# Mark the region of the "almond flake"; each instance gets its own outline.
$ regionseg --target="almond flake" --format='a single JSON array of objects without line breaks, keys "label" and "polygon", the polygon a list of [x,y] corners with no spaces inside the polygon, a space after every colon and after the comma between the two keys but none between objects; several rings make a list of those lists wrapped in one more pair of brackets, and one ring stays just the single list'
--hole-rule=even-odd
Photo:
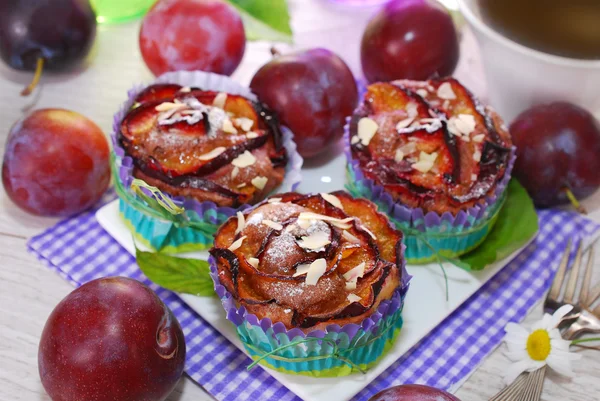
[{"label": "almond flake", "polygon": [[205,154],[203,154],[197,157],[200,160],[204,161],[211,160],[215,158],[224,152],[227,149],[224,147],[218,147],[216,148],[215,148],[211,151]]},{"label": "almond flake", "polygon": [[246,135],[247,138],[249,139],[253,139],[259,137],[259,135],[255,132],[248,132]]},{"label": "almond flake", "polygon": [[310,219],[308,220],[298,220],[297,223],[298,226],[303,229],[306,230],[311,226],[317,222],[314,220],[310,220]]},{"label": "almond flake", "polygon": [[429,171],[433,168],[433,162],[429,160],[421,160],[411,165],[413,166],[410,166],[414,169],[423,173],[427,173]]},{"label": "almond flake", "polygon": [[353,303],[356,302],[360,301],[362,298],[356,295],[351,293],[352,294],[348,294],[347,298],[349,302]]},{"label": "almond flake", "polygon": [[479,150],[476,150],[473,155],[473,160],[477,162],[480,162],[482,154],[481,153]]},{"label": "almond flake", "polygon": [[437,159],[438,153],[436,152],[429,154],[425,152],[421,151],[419,157],[420,160],[425,160],[433,162]]},{"label": "almond flake", "polygon": [[290,224],[285,228],[285,232],[288,233],[289,233],[295,229],[295,224]]},{"label": "almond flake", "polygon": [[485,139],[485,134],[479,134],[477,135],[476,135],[472,138],[473,142],[480,143]]},{"label": "almond flake", "polygon": [[467,114],[459,114],[455,121],[455,125],[458,129],[460,131],[465,135],[470,135],[474,131],[476,126],[476,122],[474,116]]},{"label": "almond flake", "polygon": [[376,240],[377,238],[367,227],[361,224],[359,227],[363,230],[367,232],[372,239]]},{"label": "almond flake", "polygon": [[326,193],[322,193],[320,194],[323,199],[332,205],[338,208],[343,210],[343,207],[341,202],[336,196]]},{"label": "almond flake", "polygon": [[471,180],[474,181],[478,180],[477,179],[477,175],[476,174],[472,174],[471,176]]},{"label": "almond flake", "polygon": [[239,173],[239,166],[238,168],[237,166],[233,168],[231,173],[231,177],[232,179],[236,178]]},{"label": "almond flake", "polygon": [[317,259],[310,264],[306,277],[305,281],[306,285],[316,285],[318,281],[325,272],[327,268],[327,264],[325,259],[321,258]]},{"label": "almond flake", "polygon": [[339,228],[343,229],[347,229],[351,227],[349,223],[355,219],[352,217],[344,219],[340,219],[311,212],[302,212],[298,217],[298,221],[305,220],[317,220],[326,221]]},{"label": "almond flake", "polygon": [[437,95],[439,98],[449,100],[453,100],[457,98],[455,93],[454,92],[450,83],[448,82],[444,82],[446,83],[441,84],[438,89],[437,91]]},{"label": "almond flake", "polygon": [[186,93],[187,93],[191,92],[191,88],[188,86],[184,87],[182,87],[179,91],[179,92]]},{"label": "almond flake", "polygon": [[222,123],[222,127],[221,127],[224,132],[231,134],[236,134],[238,133],[237,129],[233,126],[233,123],[228,119],[224,119]]},{"label": "almond flake", "polygon": [[246,237],[247,236],[243,236],[241,237],[230,245],[228,249],[228,250],[233,251],[234,251],[240,248],[242,244]]},{"label": "almond flake", "polygon": [[357,286],[357,282],[355,281],[349,281],[351,282],[346,282],[345,285],[346,290],[351,291],[356,290]]},{"label": "almond flake", "polygon": [[355,244],[359,244],[361,243],[360,239],[355,236],[348,231],[344,230],[342,233],[342,237],[348,241]]},{"label": "almond flake", "polygon": [[234,121],[238,127],[239,126],[243,131],[247,132],[251,130],[255,122],[251,119],[246,117],[239,117],[241,118],[236,118]]},{"label": "almond flake", "polygon": [[299,246],[305,249],[312,250],[318,250],[323,248],[331,243],[329,239],[329,235],[322,231],[317,231],[307,236],[304,236],[297,242]]},{"label": "almond flake", "polygon": [[293,277],[297,277],[308,273],[310,266],[310,264],[299,264],[296,269],[296,271],[293,275]]},{"label": "almond flake", "polygon": [[374,136],[378,129],[378,124],[373,120],[367,117],[364,117],[359,120],[357,130],[357,135],[361,142],[362,146],[368,146],[371,140]]},{"label": "almond flake", "polygon": [[406,156],[413,153],[417,150],[417,147],[415,143],[414,142],[410,142],[397,149],[401,151],[402,151],[405,156]]},{"label": "almond flake", "polygon": [[268,203],[277,203],[281,202],[282,198],[270,198],[268,201]]},{"label": "almond flake", "polygon": [[353,144],[353,145],[358,143],[361,140],[357,137],[359,136],[353,136],[351,139],[351,144]]},{"label": "almond flake", "polygon": [[448,131],[453,135],[457,136],[461,136],[463,134],[462,133],[458,128],[456,125],[456,120],[458,119],[455,117],[453,117],[448,120],[447,125]]},{"label": "almond flake", "polygon": [[408,117],[412,117],[413,119],[418,116],[418,107],[416,103],[411,102],[406,106],[406,110],[408,115]]},{"label": "almond flake", "polygon": [[423,124],[427,124],[432,123],[439,121],[440,120],[436,117],[431,117],[433,118],[423,118],[419,120],[419,123]]},{"label": "almond flake", "polygon": [[244,168],[252,165],[256,162],[256,158],[252,153],[247,150],[246,150],[230,163],[239,168]]},{"label": "almond flake", "polygon": [[401,149],[397,149],[395,155],[394,159],[397,163],[401,162],[404,158],[405,155]]},{"label": "almond flake", "polygon": [[428,95],[429,94],[427,90],[425,89],[418,89],[416,92],[417,94],[423,98],[426,98]]},{"label": "almond flake", "polygon": [[362,278],[364,274],[366,265],[364,261],[358,265],[344,274],[343,276],[346,281],[352,282],[356,282],[358,278]]},{"label": "almond flake", "polygon": [[155,110],[160,112],[169,111],[175,109],[180,109],[187,108],[187,105],[183,104],[184,103],[179,103],[163,102],[155,107]]},{"label": "almond flake", "polygon": [[284,313],[288,314],[289,313],[293,310],[289,309],[284,309],[284,311],[283,309]]},{"label": "almond flake", "polygon": [[283,229],[283,226],[279,223],[269,220],[266,219],[261,221],[262,224],[267,226],[275,230],[279,231]]},{"label": "almond flake", "polygon": [[252,185],[257,188],[257,189],[262,190],[264,189],[268,181],[268,178],[261,176],[257,176],[251,180]]},{"label": "almond flake", "polygon": [[227,93],[221,92],[220,91],[215,97],[213,101],[213,106],[223,109],[224,109],[227,98]]},{"label": "almond flake", "polygon": [[246,186],[248,184],[244,183],[240,183],[242,184],[238,184],[237,187],[238,188],[242,188]]},{"label": "almond flake", "polygon": [[471,142],[471,138],[468,136],[460,136],[460,140],[462,140],[464,142]]},{"label": "almond flake", "polygon": [[399,131],[408,127],[411,125],[415,118],[413,117],[409,117],[407,118],[402,120],[398,122],[395,129]]},{"label": "almond flake", "polygon": [[251,265],[255,268],[258,268],[259,264],[259,259],[251,257],[247,260],[250,265]]},{"label": "almond flake", "polygon": [[450,102],[449,100],[445,100],[442,107],[446,110],[448,110],[450,106]]},{"label": "almond flake", "polygon": [[242,212],[240,211],[238,211],[236,215],[237,215],[237,228],[235,232],[235,234],[237,234],[241,232],[245,227],[245,218]]}]

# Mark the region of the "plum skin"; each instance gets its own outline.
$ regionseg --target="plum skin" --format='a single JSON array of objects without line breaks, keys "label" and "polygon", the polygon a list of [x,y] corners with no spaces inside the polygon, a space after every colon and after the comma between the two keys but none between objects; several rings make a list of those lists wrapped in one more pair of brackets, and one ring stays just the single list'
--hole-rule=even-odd
[{"label": "plum skin", "polygon": [[326,151],[331,144],[342,136],[346,117],[351,115],[358,102],[358,91],[353,74],[341,58],[327,49],[317,48],[278,56],[259,69],[251,80],[250,87],[260,100],[277,113],[282,124],[287,126],[294,134],[294,140],[301,155],[307,158],[316,156]]},{"label": "plum skin", "polygon": [[17,122],[12,127],[7,141],[2,168],[2,182],[9,197],[17,206],[30,213],[43,216],[69,216],[87,209],[99,200],[108,187],[110,180],[109,147],[105,136],[97,125],[82,115],[65,109],[40,109],[33,112]]},{"label": "plum skin", "polygon": [[458,36],[452,18],[444,7],[436,1],[428,0],[400,0],[389,3],[367,24],[361,43],[361,61],[363,72],[368,82],[389,81],[400,79],[427,80],[437,75],[442,76],[450,76],[457,66],[459,58],[459,45]]},{"label": "plum skin", "polygon": [[517,150],[517,159],[515,165],[514,175],[528,191],[537,207],[551,207],[569,202],[564,188],[570,189],[577,199],[581,199],[593,193],[600,185],[600,123],[587,111],[565,101],[535,106],[519,115],[510,125],[510,132]]},{"label": "plum skin", "polygon": [[423,385],[413,384],[407,384],[389,388],[378,393],[369,399],[369,401],[461,401],[451,394],[436,388]]},{"label": "plum skin", "polygon": [[182,374],[186,355],[185,340],[180,325],[172,313],[151,289],[136,280],[123,277],[110,277],[93,280],[73,291],[59,303],[48,318],[41,336],[38,355],[39,372],[43,386],[53,401],[70,401],[87,400],[102,401],[117,400],[140,401],[160,401],[165,399],[175,386]]},{"label": "plum skin", "polygon": [[96,16],[88,0],[2,0],[0,4],[0,57],[14,69],[25,70],[35,70],[38,58],[44,57],[44,68],[52,70],[58,70],[69,67],[83,60],[91,50],[96,34]]},{"label": "plum skin", "polygon": [[149,69],[157,76],[165,72],[183,70],[189,71],[200,70],[226,75],[231,75],[239,65],[245,52],[246,38],[243,23],[239,14],[233,6],[221,0],[159,0],[146,15],[140,28],[139,45],[142,56]]}]

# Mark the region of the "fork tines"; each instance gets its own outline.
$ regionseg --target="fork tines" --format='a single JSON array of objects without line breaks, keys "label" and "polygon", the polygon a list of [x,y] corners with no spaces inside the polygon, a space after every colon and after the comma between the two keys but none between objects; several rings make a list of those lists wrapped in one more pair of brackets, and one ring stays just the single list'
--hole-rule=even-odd
[{"label": "fork tines", "polygon": [[[600,283],[590,290],[594,260],[594,248],[590,247],[588,259],[584,269],[583,278],[579,286],[580,273],[583,257],[583,241],[579,242],[572,268],[567,270],[572,244],[570,239],[561,258],[560,264],[545,302],[545,308],[555,310],[559,307],[566,304],[570,304],[588,309],[598,316],[600,313],[600,305],[592,311],[592,306],[600,297]],[[567,281],[564,294],[561,298],[561,290],[566,280]]]}]

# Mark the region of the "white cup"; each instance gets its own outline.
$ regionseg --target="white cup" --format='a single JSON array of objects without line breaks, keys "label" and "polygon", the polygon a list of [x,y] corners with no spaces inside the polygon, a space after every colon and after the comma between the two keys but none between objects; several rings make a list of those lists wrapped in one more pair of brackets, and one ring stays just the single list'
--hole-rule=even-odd
[{"label": "white cup", "polygon": [[521,112],[536,104],[557,101],[566,101],[579,105],[593,113],[600,118],[600,60],[580,60],[551,55],[521,45],[497,33],[483,21],[477,0],[458,0],[460,10],[471,27],[479,43],[487,81],[490,103],[507,122],[511,122]]}]

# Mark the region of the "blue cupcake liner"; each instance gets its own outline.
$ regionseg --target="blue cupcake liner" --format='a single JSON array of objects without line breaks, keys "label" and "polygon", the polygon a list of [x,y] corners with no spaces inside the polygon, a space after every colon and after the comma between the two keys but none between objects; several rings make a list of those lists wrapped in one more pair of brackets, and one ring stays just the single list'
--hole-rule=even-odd
[{"label": "blue cupcake liner", "polygon": [[396,201],[386,192],[384,188],[364,176],[358,161],[353,159],[350,144],[350,118],[348,118],[344,134],[344,150],[347,160],[347,189],[354,197],[363,197],[372,201],[378,205],[379,211],[388,215],[390,219],[404,234],[404,242],[406,246],[406,260],[412,264],[422,264],[437,260],[439,255],[450,258],[457,257],[474,249],[483,242],[493,227],[506,198],[506,188],[510,179],[516,156],[516,148],[512,146],[508,164],[503,177],[497,184],[493,194],[486,197],[482,203],[461,211],[455,215],[448,212],[441,215],[432,211],[427,213],[421,208],[411,208]]},{"label": "blue cupcake liner", "polygon": [[[162,193],[177,205],[185,209],[184,216],[177,221],[171,221],[155,211],[136,195],[131,188],[133,178],[133,159],[127,155],[117,139],[121,122],[133,104],[136,96],[149,85],[161,83],[175,83],[183,86],[198,87],[204,90],[222,91],[243,96],[253,101],[257,100],[256,96],[248,89],[227,77],[216,74],[197,71],[181,71],[163,74],[153,82],[145,85],[137,85],[128,91],[128,97],[114,117],[112,138],[113,148],[113,176],[117,192],[120,198],[120,208],[121,216],[136,238],[150,248],[167,252],[184,252],[207,249],[212,245],[213,237],[219,226],[238,211],[247,209],[251,205],[243,205],[239,208],[221,207],[210,201],[200,202],[192,198],[176,197]],[[288,154],[285,178],[279,188],[284,192],[292,191],[300,184],[303,159],[298,153],[290,130],[282,126],[283,144]],[[148,192],[147,195],[154,196]]]},{"label": "blue cupcake liner", "polygon": [[251,357],[263,366],[285,373],[319,377],[337,377],[367,370],[379,361],[393,343],[403,325],[402,312],[411,277],[406,270],[404,261],[401,267],[402,277],[400,285],[394,292],[392,298],[381,302],[376,311],[359,324],[349,324],[342,326],[335,324],[327,326],[325,330],[313,330],[306,333],[299,328],[287,329],[282,322],[273,322],[267,318],[259,320],[256,315],[250,313],[242,306],[238,306],[234,298],[220,282],[215,258],[209,257],[210,273],[215,285],[215,291],[220,299],[226,312],[226,318],[235,325],[237,333],[246,350]]}]

